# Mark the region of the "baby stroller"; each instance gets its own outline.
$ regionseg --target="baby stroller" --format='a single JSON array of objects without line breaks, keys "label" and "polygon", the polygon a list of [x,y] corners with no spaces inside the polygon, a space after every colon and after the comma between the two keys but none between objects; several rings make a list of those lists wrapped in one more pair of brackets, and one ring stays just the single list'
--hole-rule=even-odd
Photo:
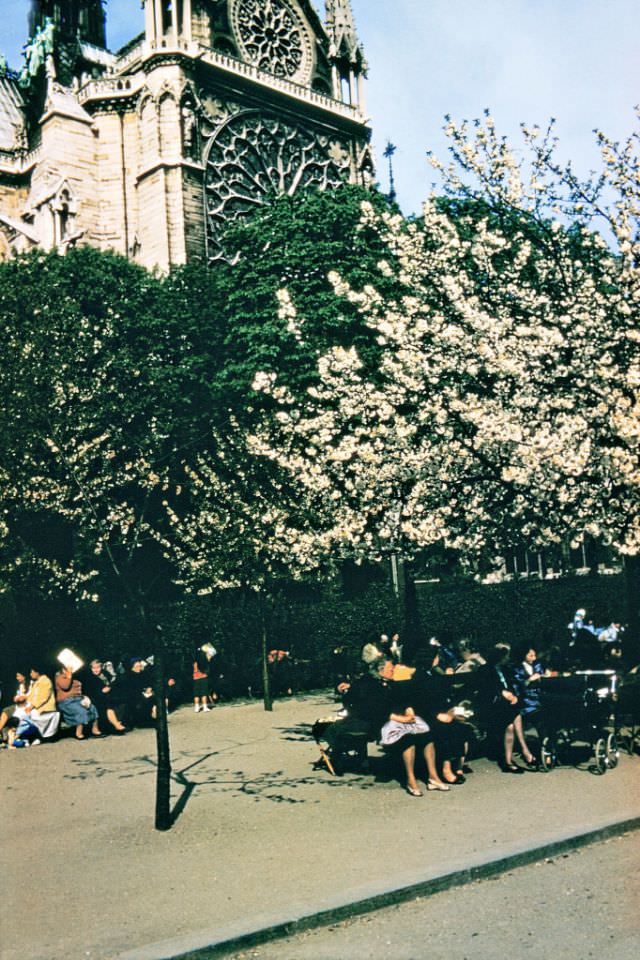
[{"label": "baby stroller", "polygon": [[540,769],[547,773],[559,764],[571,762],[571,757],[576,755],[574,748],[581,745],[589,748],[590,766],[594,773],[602,774],[618,765],[619,753],[617,741],[616,694],[617,676],[614,671],[577,670],[573,675],[543,679],[540,687],[541,701],[537,725],[541,736],[540,755]]},{"label": "baby stroller", "polygon": [[618,689],[618,706],[617,714],[620,731],[620,739],[624,742],[628,755],[634,755],[640,742],[640,674],[629,674],[621,679]]}]

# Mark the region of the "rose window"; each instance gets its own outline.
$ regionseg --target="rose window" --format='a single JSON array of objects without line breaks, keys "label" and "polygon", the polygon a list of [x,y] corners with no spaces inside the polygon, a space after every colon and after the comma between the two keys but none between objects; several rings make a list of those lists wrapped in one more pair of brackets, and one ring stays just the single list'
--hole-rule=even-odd
[{"label": "rose window", "polygon": [[260,69],[282,78],[305,82],[310,79],[312,64],[312,46],[306,29],[300,17],[285,0],[235,0],[232,9],[232,18],[234,30],[240,49],[246,59]]},{"label": "rose window", "polygon": [[230,223],[250,215],[276,194],[293,194],[300,190],[319,190],[334,189],[350,179],[351,159],[348,145],[335,136],[280,118],[265,116],[248,110],[224,122],[210,141],[206,153],[206,169],[204,191],[207,228],[207,253],[209,261],[224,258],[223,234]]}]

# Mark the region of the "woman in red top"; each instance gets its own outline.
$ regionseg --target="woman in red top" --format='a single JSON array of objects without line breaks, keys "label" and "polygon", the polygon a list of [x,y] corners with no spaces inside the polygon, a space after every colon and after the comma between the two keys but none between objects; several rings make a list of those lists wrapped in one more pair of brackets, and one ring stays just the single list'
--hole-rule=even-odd
[{"label": "woman in red top", "polygon": [[205,712],[209,711],[208,701],[209,689],[209,661],[204,651],[198,649],[195,654],[193,665],[193,679],[194,711],[197,713],[201,711]]},{"label": "woman in red top", "polygon": [[64,721],[75,727],[75,738],[81,740],[85,739],[83,729],[85,725],[92,723],[91,731],[93,736],[102,736],[98,723],[98,713],[95,706],[82,693],[82,687],[80,681],[74,677],[70,668],[64,667],[55,676],[55,690],[58,707]]}]

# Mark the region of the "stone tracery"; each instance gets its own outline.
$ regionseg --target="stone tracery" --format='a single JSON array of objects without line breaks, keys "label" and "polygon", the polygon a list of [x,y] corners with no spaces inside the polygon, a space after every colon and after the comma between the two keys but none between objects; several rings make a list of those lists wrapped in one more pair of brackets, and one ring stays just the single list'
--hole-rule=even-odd
[{"label": "stone tracery", "polygon": [[234,0],[231,10],[233,27],[239,44],[246,58],[257,67],[276,76],[303,82],[307,81],[311,73],[313,57],[310,41],[302,22],[292,7],[284,0]]},{"label": "stone tracery", "polygon": [[291,195],[301,188],[323,189],[336,187],[349,179],[351,160],[349,146],[337,138],[274,116],[270,117],[255,111],[247,111],[233,117],[223,124],[211,140],[207,153],[205,184],[205,201],[207,224],[207,254],[209,261],[225,257],[220,238],[229,222],[248,215],[273,195],[285,193]]}]

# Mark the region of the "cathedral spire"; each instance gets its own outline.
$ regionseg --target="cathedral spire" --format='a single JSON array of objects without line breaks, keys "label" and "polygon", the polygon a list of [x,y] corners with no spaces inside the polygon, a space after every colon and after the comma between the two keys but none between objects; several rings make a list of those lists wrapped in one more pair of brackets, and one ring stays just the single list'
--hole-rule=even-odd
[{"label": "cathedral spire", "polygon": [[364,97],[363,78],[366,74],[367,66],[362,47],[358,38],[350,0],[326,0],[325,28],[329,39],[329,59],[331,64],[333,93],[334,98],[346,101],[364,111]]},{"label": "cathedral spire", "polygon": [[338,59],[345,59],[354,64],[361,64],[364,58],[361,46],[358,39],[350,0],[326,0],[326,27],[331,46],[330,55]]}]

